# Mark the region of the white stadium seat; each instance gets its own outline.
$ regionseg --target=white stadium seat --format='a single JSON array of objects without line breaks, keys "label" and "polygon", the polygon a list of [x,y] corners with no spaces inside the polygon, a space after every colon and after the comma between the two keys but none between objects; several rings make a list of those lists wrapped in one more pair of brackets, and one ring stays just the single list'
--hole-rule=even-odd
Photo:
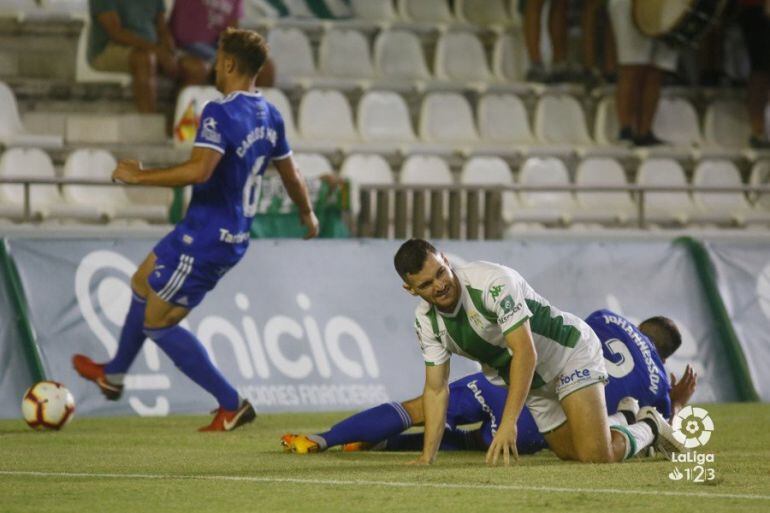
[{"label": "white stadium seat", "polygon": [[351,142],[358,140],[358,136],[354,127],[351,108],[346,98],[341,92],[334,90],[312,90],[305,93],[299,105],[298,122],[300,132],[302,137],[307,140],[330,142],[336,143]]},{"label": "white stadium seat", "polygon": [[535,114],[535,133],[538,140],[543,143],[550,144],[579,145],[589,146],[593,143],[588,133],[585,115],[579,102],[572,95],[562,94],[547,94],[538,101]]},{"label": "white stadium seat", "polygon": [[[93,207],[73,205],[65,201],[60,193],[57,185],[30,185],[30,213],[33,219],[41,220],[53,218],[95,222],[102,220],[101,213]],[[7,177],[23,177],[56,178],[56,172],[49,156],[38,148],[14,148],[5,152],[0,159],[0,176]],[[23,215],[24,199],[23,185],[1,184],[0,189],[0,216],[21,220]]]},{"label": "white stadium seat", "polygon": [[[636,208],[629,191],[620,191],[616,192],[608,191],[576,191],[577,209],[573,213],[573,222],[593,222],[617,224],[624,224],[630,220],[635,213]],[[617,161],[607,158],[589,158],[582,161],[577,167],[575,181],[576,185],[602,185],[623,186],[628,185],[624,171]]]},{"label": "white stadium seat", "polygon": [[659,100],[652,128],[654,134],[664,141],[675,146],[686,147],[701,144],[701,138],[697,113],[695,109],[685,98],[668,98],[664,97]]},{"label": "white stadium seat", "polygon": [[435,23],[451,23],[455,21],[448,4],[447,0],[398,0],[398,10],[401,17],[405,20],[416,22]]},{"label": "white stadium seat", "polygon": [[[353,214],[357,215],[360,210],[360,195],[358,189],[359,185],[386,185],[393,184],[395,180],[391,168],[387,162],[382,156],[375,154],[350,154],[343,163],[340,174],[342,178],[350,179],[351,187],[351,209]],[[390,212],[392,217],[393,211],[391,207]]]},{"label": "white stadium seat", "polygon": [[[476,157],[468,160],[463,167],[460,176],[460,183],[467,185],[512,185],[514,182],[512,173],[508,165],[500,157]],[[516,193],[512,191],[504,191],[502,198],[502,217],[505,222],[509,223],[513,220],[518,203]],[[481,195],[479,203],[480,211],[480,215],[483,219],[484,205],[485,197]]]},{"label": "white stadium seat", "polygon": [[[434,156],[414,155],[406,159],[403,164],[399,176],[399,181],[402,184],[413,185],[452,185],[454,181],[449,167],[445,161],[439,157]],[[430,213],[431,199],[429,194],[425,194],[425,220],[430,221]],[[412,219],[412,196],[407,197],[407,213],[408,219]],[[444,214],[448,213],[448,209],[447,194],[443,195],[444,210]]]},{"label": "white stadium seat", "polygon": [[276,65],[277,78],[279,82],[283,79],[295,77],[303,78],[316,75],[316,70],[311,45],[306,35],[300,30],[296,28],[275,28],[270,31],[267,39],[270,46],[270,54]]},{"label": "white stadium seat", "polygon": [[131,75],[127,73],[117,72],[104,72],[95,70],[88,61],[88,50],[90,34],[90,15],[86,14],[83,17],[83,25],[79,36],[77,49],[76,60],[75,74],[77,82],[90,83],[116,83],[125,86],[131,83]]},{"label": "white stadium seat", "polygon": [[709,145],[721,147],[741,148],[746,146],[751,134],[750,125],[746,106],[743,102],[724,100],[717,100],[709,105],[706,111],[704,122],[704,132],[705,140]]},{"label": "white stadium seat", "polygon": [[54,135],[32,134],[27,133],[25,128],[20,118],[16,98],[12,90],[4,83],[0,81],[0,144],[8,147],[17,146],[29,146],[49,148],[57,148],[63,146],[63,137]]},{"label": "white stadium seat", "polygon": [[[532,222],[549,224],[562,223],[569,223],[571,212],[575,210],[575,204],[572,194],[568,191],[536,192],[521,191],[519,195],[522,207],[515,212],[514,222]],[[524,162],[519,175],[519,184],[524,185],[569,185],[569,176],[567,168],[561,160],[554,158],[529,158]]]},{"label": "white stadium seat", "polygon": [[[766,186],[770,186],[770,160],[760,160],[755,163],[752,169],[750,179],[750,184],[756,186],[762,185]],[[765,211],[770,212],[770,193],[763,193],[754,198],[755,208]]]},{"label": "white stadium seat", "polygon": [[356,17],[365,20],[375,22],[388,22],[393,21],[397,18],[397,14],[391,0],[351,0],[351,7]]},{"label": "white stadium seat", "polygon": [[359,103],[357,113],[357,125],[362,138],[365,142],[414,142],[416,137],[411,124],[409,109],[405,101],[398,93],[385,91],[370,91],[363,96]]},{"label": "white stadium seat", "polygon": [[374,59],[376,68],[380,77],[385,79],[414,80],[427,80],[431,78],[427,65],[420,40],[414,33],[404,30],[383,30],[377,37],[374,44]]},{"label": "white stadium seat", "polygon": [[[722,224],[743,224],[746,213],[751,209],[744,193],[740,192],[713,192],[715,193],[693,191],[693,200],[698,210],[692,215],[692,221],[711,222]],[[693,177],[693,185],[701,187],[731,187],[743,185],[739,171],[732,162],[722,159],[703,160],[697,165]]]},{"label": "white stadium seat", "polygon": [[[168,206],[157,204],[153,205],[133,203],[123,187],[104,186],[68,185],[63,187],[63,193],[66,200],[76,205],[96,208],[107,219],[131,219],[162,223],[168,221]],[[109,152],[102,150],[79,149],[70,154],[65,162],[63,173],[65,177],[108,180],[117,164],[116,160]]]},{"label": "white stadium seat", "polygon": [[505,25],[510,23],[510,21],[504,0],[455,0],[455,13],[459,19],[476,25],[484,26]]},{"label": "white stadium seat", "polygon": [[479,131],[482,140],[486,142],[528,145],[534,143],[534,138],[530,128],[526,109],[521,99],[515,95],[505,94],[487,94],[479,100],[477,116]]},{"label": "white stadium seat", "polygon": [[602,144],[614,144],[618,142],[619,126],[614,96],[605,96],[599,103],[597,107],[594,124],[594,138],[597,143]]},{"label": "white stadium seat", "polygon": [[526,70],[528,66],[528,59],[526,53],[526,48],[521,30],[513,32],[509,32],[498,35],[494,45],[492,59],[492,72],[499,81],[518,82],[524,81]]},{"label": "white stadium seat", "polygon": [[[672,191],[670,192],[644,192],[644,206],[645,218],[648,222],[667,224],[686,224],[695,209],[687,192]],[[636,180],[639,185],[664,186],[685,186],[687,183],[683,169],[675,160],[662,158],[651,158],[644,161],[638,170]]]},{"label": "white stadium seat", "polygon": [[420,116],[420,137],[427,142],[471,145],[478,140],[471,107],[468,101],[460,93],[429,93],[423,100]]},{"label": "white stadium seat", "polygon": [[299,139],[294,120],[294,114],[290,102],[284,93],[280,89],[274,88],[265,88],[260,90],[265,99],[274,106],[280,112],[284,122],[284,127],[285,135],[290,144]]},{"label": "white stadium seat", "polygon": [[334,174],[334,170],[328,160],[323,155],[312,153],[298,153],[294,155],[295,163],[300,170],[305,179],[312,178],[317,178],[326,175]]},{"label": "white stadium seat", "polygon": [[368,43],[364,35],[355,30],[332,30],[326,32],[322,38],[319,47],[319,69],[321,73],[329,77],[336,77],[366,79],[372,78],[374,74]]},{"label": "white stadium seat", "polygon": [[191,111],[196,120],[195,127],[197,128],[204,106],[210,101],[221,98],[222,94],[213,86],[187,86],[178,94],[175,108],[174,123],[175,128],[173,137],[175,145],[192,145],[195,138],[195,133],[193,130],[190,135],[185,131],[178,129],[182,120],[187,118]]},{"label": "white stadium seat", "polygon": [[484,48],[476,35],[470,32],[449,32],[442,35],[437,42],[434,65],[434,71],[437,78],[459,82],[483,82],[489,80],[491,77]]}]

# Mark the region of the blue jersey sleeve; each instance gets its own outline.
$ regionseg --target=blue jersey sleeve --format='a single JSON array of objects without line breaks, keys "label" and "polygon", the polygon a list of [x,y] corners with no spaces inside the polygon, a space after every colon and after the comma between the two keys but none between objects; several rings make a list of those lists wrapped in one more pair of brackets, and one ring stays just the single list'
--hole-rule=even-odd
[{"label": "blue jersey sleeve", "polygon": [[271,105],[271,110],[277,137],[275,146],[272,155],[271,154],[272,159],[278,160],[286,158],[292,154],[290,147],[286,138],[285,127],[283,118],[278,109]]},{"label": "blue jersey sleeve", "polygon": [[222,106],[218,102],[211,101],[206,104],[201,115],[201,119],[195,141],[194,146],[212,149],[222,154],[226,153],[227,143],[225,135],[225,128],[228,122],[227,116]]}]

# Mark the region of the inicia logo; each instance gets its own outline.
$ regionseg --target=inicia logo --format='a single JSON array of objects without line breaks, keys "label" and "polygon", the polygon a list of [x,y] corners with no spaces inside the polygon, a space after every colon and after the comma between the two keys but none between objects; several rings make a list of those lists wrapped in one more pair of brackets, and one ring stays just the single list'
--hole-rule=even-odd
[{"label": "inicia logo", "polygon": [[698,407],[686,406],[674,417],[672,424],[673,432],[673,436],[688,449],[705,446],[708,442],[714,429],[714,425],[713,421],[706,410]]}]

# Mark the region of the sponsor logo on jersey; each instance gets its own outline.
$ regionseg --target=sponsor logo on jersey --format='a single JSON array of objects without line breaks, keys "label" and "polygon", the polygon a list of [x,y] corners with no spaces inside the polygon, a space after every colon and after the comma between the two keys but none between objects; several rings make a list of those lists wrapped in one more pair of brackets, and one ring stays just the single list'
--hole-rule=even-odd
[{"label": "sponsor logo on jersey", "polygon": [[591,374],[589,369],[577,369],[568,375],[560,375],[560,385],[564,386],[574,382],[576,382],[586,378],[590,378]]},{"label": "sponsor logo on jersey", "polygon": [[466,385],[473,393],[474,397],[479,404],[484,412],[489,416],[491,432],[492,436],[495,436],[498,426],[496,418],[492,409],[488,404],[482,393],[482,390],[478,387],[477,380],[473,380]]},{"label": "sponsor logo on jersey", "polygon": [[522,307],[522,303],[515,303],[512,297],[509,295],[500,301],[500,307],[503,311],[503,315],[499,317],[498,322],[499,324],[503,324],[520,311]]},{"label": "sponsor logo on jersey", "polygon": [[220,144],[222,140],[221,134],[219,133],[216,120],[212,116],[204,119],[202,123],[201,136],[208,141],[216,144]]},{"label": "sponsor logo on jersey", "polygon": [[239,244],[249,240],[250,234],[249,232],[241,232],[234,234],[223,228],[219,228],[220,236],[219,240],[226,243],[231,244]]}]

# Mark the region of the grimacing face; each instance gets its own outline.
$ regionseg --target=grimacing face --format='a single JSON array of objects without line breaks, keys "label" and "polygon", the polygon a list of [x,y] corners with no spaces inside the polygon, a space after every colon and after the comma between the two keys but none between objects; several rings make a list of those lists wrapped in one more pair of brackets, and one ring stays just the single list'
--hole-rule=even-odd
[{"label": "grimacing face", "polygon": [[414,274],[407,274],[404,287],[410,294],[420,297],[443,311],[452,311],[456,305],[460,296],[459,283],[447,260],[443,254],[437,254],[429,253],[421,270]]}]

